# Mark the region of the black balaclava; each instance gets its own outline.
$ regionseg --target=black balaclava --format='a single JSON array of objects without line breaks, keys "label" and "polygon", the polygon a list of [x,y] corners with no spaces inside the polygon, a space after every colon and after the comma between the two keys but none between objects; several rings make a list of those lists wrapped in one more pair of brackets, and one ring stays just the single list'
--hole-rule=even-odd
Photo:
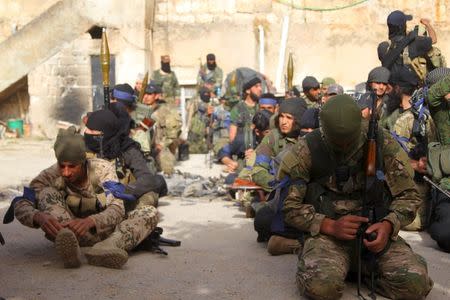
[{"label": "black balaclava", "polygon": [[170,62],[165,62],[161,61],[161,70],[166,73],[171,73],[171,71]]},{"label": "black balaclava", "polygon": [[103,156],[108,159],[116,159],[120,154],[131,146],[137,144],[132,140],[130,139],[124,128],[121,128],[120,122],[112,111],[108,110],[100,110],[93,112],[89,115],[86,127],[92,130],[102,131],[104,133],[99,136],[85,133],[84,136],[86,145],[88,149]]},{"label": "black balaclava", "polygon": [[199,91],[199,95],[202,102],[207,103],[209,103],[211,98],[210,90],[207,88],[201,88]]}]

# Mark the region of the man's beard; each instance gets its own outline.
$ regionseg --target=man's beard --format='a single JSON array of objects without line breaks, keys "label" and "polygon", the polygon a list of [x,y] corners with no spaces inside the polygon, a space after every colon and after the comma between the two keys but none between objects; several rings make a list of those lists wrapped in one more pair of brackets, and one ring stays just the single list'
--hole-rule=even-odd
[{"label": "man's beard", "polygon": [[213,71],[216,67],[216,63],[215,62],[213,63],[207,63],[207,68],[211,71]]},{"label": "man's beard", "polygon": [[257,96],[256,94],[252,92],[250,93],[250,97],[254,102],[258,102],[259,100],[258,94]]},{"label": "man's beard", "polygon": [[386,104],[386,108],[388,115],[400,107],[401,101],[401,95],[395,91],[393,89],[393,91],[389,93],[387,99]]},{"label": "man's beard", "polygon": [[161,62],[161,70],[166,73],[170,73],[171,71],[170,63],[167,63]]}]

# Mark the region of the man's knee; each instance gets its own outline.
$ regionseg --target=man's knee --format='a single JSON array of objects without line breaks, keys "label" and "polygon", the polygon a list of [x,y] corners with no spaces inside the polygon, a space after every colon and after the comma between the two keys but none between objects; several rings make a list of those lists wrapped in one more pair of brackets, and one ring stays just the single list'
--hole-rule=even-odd
[{"label": "man's knee", "polygon": [[421,272],[421,271],[416,270],[405,273],[393,274],[393,275],[385,277],[386,283],[384,290],[386,295],[393,299],[423,299],[430,291],[433,285],[433,281],[429,277],[426,271]]},{"label": "man's knee", "polygon": [[338,299],[342,297],[345,287],[345,283],[343,279],[336,275],[329,273],[324,276],[317,274],[307,274],[299,272],[297,274],[297,285],[301,294],[314,299],[328,300],[329,299]]}]

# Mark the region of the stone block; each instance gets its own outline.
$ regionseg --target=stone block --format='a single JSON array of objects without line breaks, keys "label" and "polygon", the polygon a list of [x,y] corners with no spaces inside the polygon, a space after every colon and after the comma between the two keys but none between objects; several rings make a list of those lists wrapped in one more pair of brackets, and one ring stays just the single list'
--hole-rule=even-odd
[{"label": "stone block", "polygon": [[179,14],[184,14],[189,13],[192,11],[191,6],[191,1],[189,0],[175,0],[174,3],[175,8],[174,11],[175,12]]}]

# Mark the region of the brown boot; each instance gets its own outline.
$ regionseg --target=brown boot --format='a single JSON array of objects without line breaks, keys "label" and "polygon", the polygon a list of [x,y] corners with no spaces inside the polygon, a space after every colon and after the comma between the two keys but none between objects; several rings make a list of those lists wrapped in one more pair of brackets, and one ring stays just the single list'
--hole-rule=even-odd
[{"label": "brown boot", "polygon": [[70,230],[66,228],[62,228],[58,233],[55,239],[55,245],[58,255],[62,258],[65,268],[77,268],[81,266],[81,253],[78,241],[74,233]]},{"label": "brown boot", "polygon": [[267,248],[268,252],[272,255],[294,254],[298,254],[302,249],[302,246],[300,242],[296,239],[290,239],[280,236],[276,235],[272,235],[269,240],[268,243]]},{"label": "brown boot", "polygon": [[111,236],[104,240],[96,244],[85,252],[85,255],[87,259],[89,264],[103,267],[119,269],[127,262],[128,258],[128,253],[124,250],[116,246],[120,244],[121,234],[118,232],[114,232]]}]

